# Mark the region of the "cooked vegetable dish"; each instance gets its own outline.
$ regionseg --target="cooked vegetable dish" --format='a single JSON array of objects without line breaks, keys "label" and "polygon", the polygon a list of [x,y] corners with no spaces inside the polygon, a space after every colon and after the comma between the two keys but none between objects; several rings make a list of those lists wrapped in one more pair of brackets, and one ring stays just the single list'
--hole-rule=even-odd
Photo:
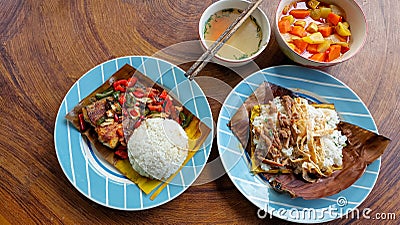
[{"label": "cooked vegetable dish", "polygon": [[345,20],[346,16],[344,10],[333,4],[327,4],[322,1],[312,0],[295,1],[284,7],[278,25],[279,30],[282,36],[290,47],[296,52],[304,57],[315,61],[324,62],[331,62],[347,52],[350,48],[351,29],[349,23]]},{"label": "cooked vegetable dish", "polygon": [[[122,159],[127,159],[125,134],[128,138],[136,128],[140,126],[141,122],[146,118],[152,118],[156,117],[165,118],[170,118],[176,120],[184,129],[189,124],[193,115],[187,112],[183,113],[183,107],[177,102],[173,100],[166,90],[162,90],[152,87],[147,87],[137,81],[137,77],[132,77],[128,79],[113,80],[109,88],[102,92],[95,94],[96,99],[89,105],[82,108],[82,113],[79,115],[81,127],[81,131],[85,131],[88,127],[87,124],[91,124],[98,136],[99,141],[110,148],[115,150],[115,154]],[[123,121],[125,122],[123,128]]]}]

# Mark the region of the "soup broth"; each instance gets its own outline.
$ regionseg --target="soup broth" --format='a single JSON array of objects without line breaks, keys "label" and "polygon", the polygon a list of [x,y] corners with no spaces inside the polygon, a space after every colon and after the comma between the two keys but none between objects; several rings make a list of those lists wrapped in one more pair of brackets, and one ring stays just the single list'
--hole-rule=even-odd
[{"label": "soup broth", "polygon": [[[218,56],[228,59],[238,60],[247,58],[256,53],[259,49],[261,45],[262,37],[262,32],[260,27],[254,17],[250,16],[237,30],[217,53]],[[218,12],[212,15],[207,21],[205,25],[204,34],[204,38],[208,47],[212,45],[227,28],[239,17],[243,10],[235,9],[226,9]]]}]

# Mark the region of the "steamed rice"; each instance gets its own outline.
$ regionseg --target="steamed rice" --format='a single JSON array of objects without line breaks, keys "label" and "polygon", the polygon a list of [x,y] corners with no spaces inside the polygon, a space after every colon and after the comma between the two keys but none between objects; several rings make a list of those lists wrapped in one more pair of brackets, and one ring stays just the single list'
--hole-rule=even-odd
[{"label": "steamed rice", "polygon": [[160,180],[166,179],[176,172],[181,166],[185,160],[188,154],[188,138],[183,128],[174,120],[159,118],[150,118],[143,121],[141,125],[134,131],[128,142],[128,152],[129,160],[132,166],[140,175]]}]

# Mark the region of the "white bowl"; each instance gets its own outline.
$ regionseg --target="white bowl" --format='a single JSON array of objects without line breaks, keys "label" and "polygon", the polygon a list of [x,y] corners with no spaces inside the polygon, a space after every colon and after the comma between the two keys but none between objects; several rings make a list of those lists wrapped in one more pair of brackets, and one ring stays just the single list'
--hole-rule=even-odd
[{"label": "white bowl", "polygon": [[[255,18],[259,26],[261,27],[263,36],[260,47],[258,51],[252,55],[246,58],[238,60],[230,59],[225,58],[218,55],[215,55],[212,60],[217,63],[229,67],[235,67],[242,66],[250,62],[256,58],[266,47],[269,41],[270,37],[271,30],[269,21],[266,15],[261,9],[257,8],[251,15]],[[200,19],[199,24],[199,34],[202,46],[205,51],[208,47],[204,38],[204,31],[205,25],[208,19],[214,14],[224,9],[234,8],[244,10],[251,4],[247,1],[241,0],[221,0],[210,5],[203,13]]]},{"label": "white bowl", "polygon": [[358,4],[353,0],[319,0],[322,2],[336,5],[342,8],[345,12],[346,16],[346,20],[350,25],[351,32],[352,34],[350,38],[350,50],[337,59],[330,62],[320,62],[309,59],[302,56],[295,52],[287,43],[283,38],[279,31],[278,27],[278,23],[281,16],[283,8],[295,0],[281,0],[278,6],[276,13],[275,19],[275,23],[273,28],[276,39],[281,49],[285,55],[295,62],[305,66],[314,67],[323,67],[332,66],[345,61],[357,54],[364,44],[366,39],[367,33],[367,25],[364,13]]}]

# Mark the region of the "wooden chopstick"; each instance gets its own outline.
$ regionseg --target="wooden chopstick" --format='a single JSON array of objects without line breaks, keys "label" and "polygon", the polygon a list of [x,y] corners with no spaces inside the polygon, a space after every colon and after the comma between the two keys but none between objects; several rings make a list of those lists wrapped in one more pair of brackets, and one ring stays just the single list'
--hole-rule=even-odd
[{"label": "wooden chopstick", "polygon": [[184,75],[191,80],[198,74],[211,59],[225,43],[236,31],[245,21],[260,4],[264,0],[257,0],[250,3],[248,7],[241,14],[225,31],[201,56],[188,70]]}]

